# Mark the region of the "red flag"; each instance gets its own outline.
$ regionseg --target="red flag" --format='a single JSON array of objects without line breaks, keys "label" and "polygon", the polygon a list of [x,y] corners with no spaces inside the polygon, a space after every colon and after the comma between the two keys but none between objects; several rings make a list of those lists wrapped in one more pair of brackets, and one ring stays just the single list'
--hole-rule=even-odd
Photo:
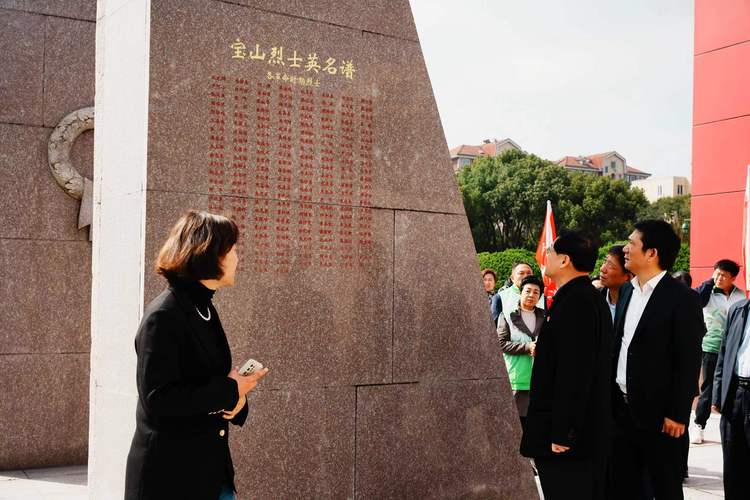
[{"label": "red flag", "polygon": [[546,214],[544,224],[541,233],[536,253],[536,260],[541,270],[544,286],[544,295],[546,299],[547,308],[551,305],[552,299],[556,291],[556,286],[550,277],[545,276],[544,272],[546,267],[547,257],[547,250],[553,243],[556,238],[556,233],[554,219],[551,202],[548,199]]}]

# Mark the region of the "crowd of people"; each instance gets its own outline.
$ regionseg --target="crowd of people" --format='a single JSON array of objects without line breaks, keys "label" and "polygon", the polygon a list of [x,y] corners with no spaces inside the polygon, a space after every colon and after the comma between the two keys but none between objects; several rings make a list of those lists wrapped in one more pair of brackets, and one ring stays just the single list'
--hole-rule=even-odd
[{"label": "crowd of people", "polygon": [[[523,432],[520,453],[532,460],[546,499],[683,499],[682,481],[686,477],[689,442],[701,444],[711,411],[720,413],[725,497],[730,500],[750,498],[750,336],[747,319],[750,302],[735,284],[740,268],[735,262],[724,258],[715,263],[712,277],[693,290],[689,272],[669,273],[679,252],[680,240],[670,224],[656,219],[637,222],[625,245],[612,245],[593,280],[598,252],[591,239],[579,230],[562,233],[546,251],[545,275],[553,280],[558,289],[549,304],[544,301],[544,284],[527,262],[514,262],[508,283],[495,294],[496,274],[492,269],[481,272]],[[696,396],[694,419],[690,422]]]},{"label": "crowd of people", "polygon": [[[692,425],[692,441],[701,444],[711,410],[720,413],[725,497],[732,500],[750,497],[750,369],[749,301],[735,283],[740,267],[729,259],[718,260],[711,278],[693,290],[689,273],[669,274],[681,242],[668,222],[647,219],[636,224],[625,245],[611,247],[594,281],[590,280],[598,255],[590,237],[576,230],[563,233],[546,250],[545,274],[558,288],[549,304],[545,299],[543,280],[534,275],[530,263],[516,262],[504,287],[496,294],[496,271],[484,270],[482,276],[522,428],[521,455],[532,458],[546,499],[682,499],[682,480],[687,474],[688,431],[694,399],[699,396]],[[146,307],[136,337],[138,401],[135,430],[127,462],[125,498],[235,498],[234,471],[228,442],[229,424],[243,426],[248,413],[247,396],[268,372],[267,368],[251,373],[232,368],[230,348],[212,298],[217,289],[235,284],[237,227],[229,218],[191,210],[177,221],[159,254],[154,270],[166,279],[168,287]]]}]

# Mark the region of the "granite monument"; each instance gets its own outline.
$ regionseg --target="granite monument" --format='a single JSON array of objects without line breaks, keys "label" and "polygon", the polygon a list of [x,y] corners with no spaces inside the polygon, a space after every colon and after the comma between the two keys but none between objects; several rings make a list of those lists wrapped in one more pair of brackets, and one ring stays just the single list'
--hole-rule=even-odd
[{"label": "granite monument", "polygon": [[143,306],[165,286],[152,271],[153,259],[171,224],[188,208],[206,209],[233,217],[242,229],[238,285],[218,293],[216,299],[237,365],[252,356],[272,371],[249,401],[251,412],[245,428],[231,433],[240,495],[262,498],[531,498],[537,495],[529,463],[517,454],[520,428],[478,272],[470,231],[449,163],[448,152],[408,1],[153,0],[146,2],[103,0],[98,11],[92,326],[90,484],[92,498],[112,498],[119,492],[132,427],[135,396],[133,337]]}]

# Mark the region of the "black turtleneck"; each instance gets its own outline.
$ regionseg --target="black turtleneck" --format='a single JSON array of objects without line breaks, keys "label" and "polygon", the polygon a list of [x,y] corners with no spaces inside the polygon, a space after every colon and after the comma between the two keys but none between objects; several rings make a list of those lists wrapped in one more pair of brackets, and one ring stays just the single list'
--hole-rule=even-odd
[{"label": "black turtleneck", "polygon": [[196,306],[203,310],[210,304],[216,290],[209,289],[199,281],[189,281],[177,278],[169,281],[172,286],[181,290],[187,295]]},{"label": "black turtleneck", "polygon": [[[202,342],[210,342],[213,351],[227,357],[227,365],[231,367],[231,356],[225,333],[218,316],[218,313],[211,302],[214,295],[215,291],[208,288],[199,281],[190,281],[182,279],[170,279],[169,282],[171,287],[186,297],[195,306],[186,312],[192,316],[197,325],[201,325],[205,328],[204,333],[212,332],[212,335],[201,335]],[[206,320],[207,315],[210,315],[210,319]]]}]

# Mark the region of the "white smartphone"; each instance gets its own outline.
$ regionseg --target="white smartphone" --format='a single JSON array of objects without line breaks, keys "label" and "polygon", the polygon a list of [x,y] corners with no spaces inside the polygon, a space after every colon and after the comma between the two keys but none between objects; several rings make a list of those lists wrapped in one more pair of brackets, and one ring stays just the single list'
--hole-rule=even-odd
[{"label": "white smartphone", "polygon": [[242,376],[248,376],[254,373],[263,369],[263,365],[259,362],[251,358],[245,362],[239,370],[239,374]]}]

